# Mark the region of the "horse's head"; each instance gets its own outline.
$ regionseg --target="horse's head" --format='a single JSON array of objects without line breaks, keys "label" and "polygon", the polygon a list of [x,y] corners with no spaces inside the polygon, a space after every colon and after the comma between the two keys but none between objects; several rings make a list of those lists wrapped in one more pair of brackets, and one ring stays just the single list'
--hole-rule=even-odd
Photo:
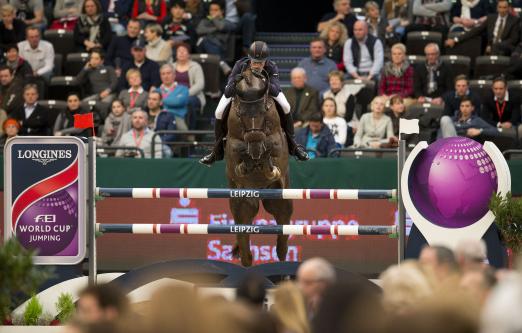
[{"label": "horse's head", "polygon": [[237,113],[242,125],[244,135],[243,139],[247,145],[247,154],[254,160],[259,160],[267,150],[265,142],[266,138],[266,133],[265,118],[267,111],[267,92],[269,84],[266,74],[258,71],[247,69],[242,73],[243,78],[236,85],[236,91],[239,102],[239,107]]}]

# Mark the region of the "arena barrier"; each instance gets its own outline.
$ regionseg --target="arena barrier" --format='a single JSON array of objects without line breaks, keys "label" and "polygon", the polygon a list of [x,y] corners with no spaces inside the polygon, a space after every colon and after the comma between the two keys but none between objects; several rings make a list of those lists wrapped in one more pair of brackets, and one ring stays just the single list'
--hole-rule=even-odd
[{"label": "arena barrier", "polygon": [[205,199],[212,198],[247,198],[270,199],[292,199],[296,200],[319,199],[342,200],[381,199],[397,199],[397,190],[370,190],[348,189],[232,189],[210,188],[96,188],[96,195],[103,197],[126,198],[150,198],[148,199],[171,198]]},{"label": "arena barrier", "polygon": [[104,224],[96,223],[96,232],[109,233],[148,234],[182,234],[193,235],[216,234],[264,234],[287,235],[332,235],[347,236],[370,235],[388,235],[392,236],[397,234],[397,226],[375,226],[353,225],[333,225],[329,226],[307,225],[271,225],[267,226],[249,225],[229,225],[195,224]]}]

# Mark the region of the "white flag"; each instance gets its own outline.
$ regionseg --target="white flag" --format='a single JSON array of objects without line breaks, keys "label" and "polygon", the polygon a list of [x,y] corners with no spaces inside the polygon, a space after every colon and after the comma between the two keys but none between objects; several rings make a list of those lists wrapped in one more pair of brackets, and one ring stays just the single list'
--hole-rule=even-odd
[{"label": "white flag", "polygon": [[419,133],[419,123],[418,125],[419,120],[417,119],[413,119],[409,120],[400,118],[399,128],[399,132],[403,134],[410,134]]}]

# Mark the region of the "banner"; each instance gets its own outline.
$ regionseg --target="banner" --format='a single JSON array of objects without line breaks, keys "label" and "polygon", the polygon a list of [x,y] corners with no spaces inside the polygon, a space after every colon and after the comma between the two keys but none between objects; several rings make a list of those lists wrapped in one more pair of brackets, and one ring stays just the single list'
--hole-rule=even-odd
[{"label": "banner", "polygon": [[5,240],[15,236],[24,248],[37,250],[35,264],[75,264],[83,260],[86,246],[85,215],[86,186],[85,181],[86,170],[85,145],[80,139],[73,137],[58,137],[54,138],[36,137],[16,137],[6,143],[4,150],[4,233]]}]

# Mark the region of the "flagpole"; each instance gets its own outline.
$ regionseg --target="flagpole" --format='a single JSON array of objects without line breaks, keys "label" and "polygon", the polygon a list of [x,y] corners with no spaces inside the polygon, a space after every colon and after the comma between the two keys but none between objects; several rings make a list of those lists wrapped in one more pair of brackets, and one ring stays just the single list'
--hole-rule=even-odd
[{"label": "flagpole", "polygon": [[401,133],[399,133],[398,160],[398,173],[397,177],[398,181],[398,189],[397,193],[398,207],[398,260],[399,265],[403,261],[405,257],[406,237],[406,213],[404,204],[402,198],[402,194],[401,177],[406,158],[406,141],[402,140]]}]

